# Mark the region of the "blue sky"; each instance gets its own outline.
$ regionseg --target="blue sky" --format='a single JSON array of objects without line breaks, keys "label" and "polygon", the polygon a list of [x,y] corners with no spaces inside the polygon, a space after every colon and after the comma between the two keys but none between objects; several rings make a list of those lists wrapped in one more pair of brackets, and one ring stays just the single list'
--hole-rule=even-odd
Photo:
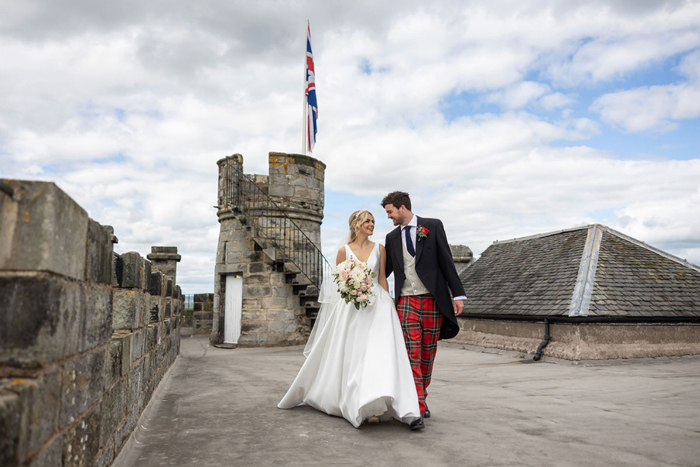
[{"label": "blue sky", "polygon": [[253,2],[214,0],[196,4],[179,0],[139,2],[25,0],[0,4],[0,177],[53,180],[101,223],[115,226],[118,252],[137,251],[145,255],[152,245],[177,245],[183,256],[177,276],[186,293],[212,291],[218,225],[215,214],[217,159],[241,152],[248,173],[267,173],[268,152],[300,153],[305,15],[311,23],[320,118],[318,140],[313,156],[327,164],[323,248],[335,246],[352,211],[367,207],[378,216],[376,238],[380,240],[393,226],[381,213],[380,200],[389,190],[400,189],[411,192],[416,214],[443,219],[451,243],[469,245],[477,256],[494,241],[600,222],[698,265],[700,258],[700,1],[463,1],[454,0],[389,2]]}]

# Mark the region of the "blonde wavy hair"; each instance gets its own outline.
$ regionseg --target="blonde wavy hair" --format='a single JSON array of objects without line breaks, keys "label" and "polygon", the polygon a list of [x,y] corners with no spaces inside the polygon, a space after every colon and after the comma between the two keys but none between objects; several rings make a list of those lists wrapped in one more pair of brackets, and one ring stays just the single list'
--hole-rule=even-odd
[{"label": "blonde wavy hair", "polygon": [[350,230],[350,239],[349,243],[353,243],[357,237],[358,225],[361,225],[367,220],[368,216],[374,217],[372,213],[367,210],[359,210],[352,213],[348,221]]}]

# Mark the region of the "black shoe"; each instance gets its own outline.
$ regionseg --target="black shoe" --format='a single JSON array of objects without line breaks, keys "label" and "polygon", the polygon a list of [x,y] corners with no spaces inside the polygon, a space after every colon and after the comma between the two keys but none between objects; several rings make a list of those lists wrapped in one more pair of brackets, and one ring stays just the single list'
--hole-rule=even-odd
[{"label": "black shoe", "polygon": [[424,419],[425,417],[426,419],[431,417],[431,413],[426,403],[425,405],[425,411],[423,415]]},{"label": "black shoe", "polygon": [[424,422],[422,417],[417,419],[410,423],[409,428],[412,430],[417,430],[422,429],[425,427]]}]

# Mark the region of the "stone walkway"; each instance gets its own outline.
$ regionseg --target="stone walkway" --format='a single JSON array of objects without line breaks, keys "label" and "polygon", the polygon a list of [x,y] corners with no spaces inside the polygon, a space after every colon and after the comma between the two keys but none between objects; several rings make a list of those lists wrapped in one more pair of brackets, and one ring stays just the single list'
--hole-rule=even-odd
[{"label": "stone walkway", "polygon": [[473,466],[700,466],[700,356],[576,364],[552,359],[530,364],[533,358],[515,353],[442,343],[437,357],[429,401],[433,415],[424,431],[412,432],[396,421],[354,429],[347,421],[304,407],[286,411],[275,408],[303,362],[301,347],[220,349],[210,347],[206,338],[182,336],[181,355],[140,420],[136,431],[114,466],[234,466],[263,465],[316,466],[341,465],[412,466],[454,465]]}]

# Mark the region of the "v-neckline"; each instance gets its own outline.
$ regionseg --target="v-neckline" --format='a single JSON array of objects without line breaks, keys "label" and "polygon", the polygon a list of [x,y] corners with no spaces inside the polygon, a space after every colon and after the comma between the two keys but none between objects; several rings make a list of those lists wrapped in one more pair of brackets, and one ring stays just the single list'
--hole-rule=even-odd
[{"label": "v-neckline", "polygon": [[368,263],[367,262],[370,258],[375,248],[376,248],[377,242],[373,242],[374,244],[366,260],[362,261],[359,257],[349,245],[350,244],[346,245],[353,255],[360,261],[364,263]]}]

